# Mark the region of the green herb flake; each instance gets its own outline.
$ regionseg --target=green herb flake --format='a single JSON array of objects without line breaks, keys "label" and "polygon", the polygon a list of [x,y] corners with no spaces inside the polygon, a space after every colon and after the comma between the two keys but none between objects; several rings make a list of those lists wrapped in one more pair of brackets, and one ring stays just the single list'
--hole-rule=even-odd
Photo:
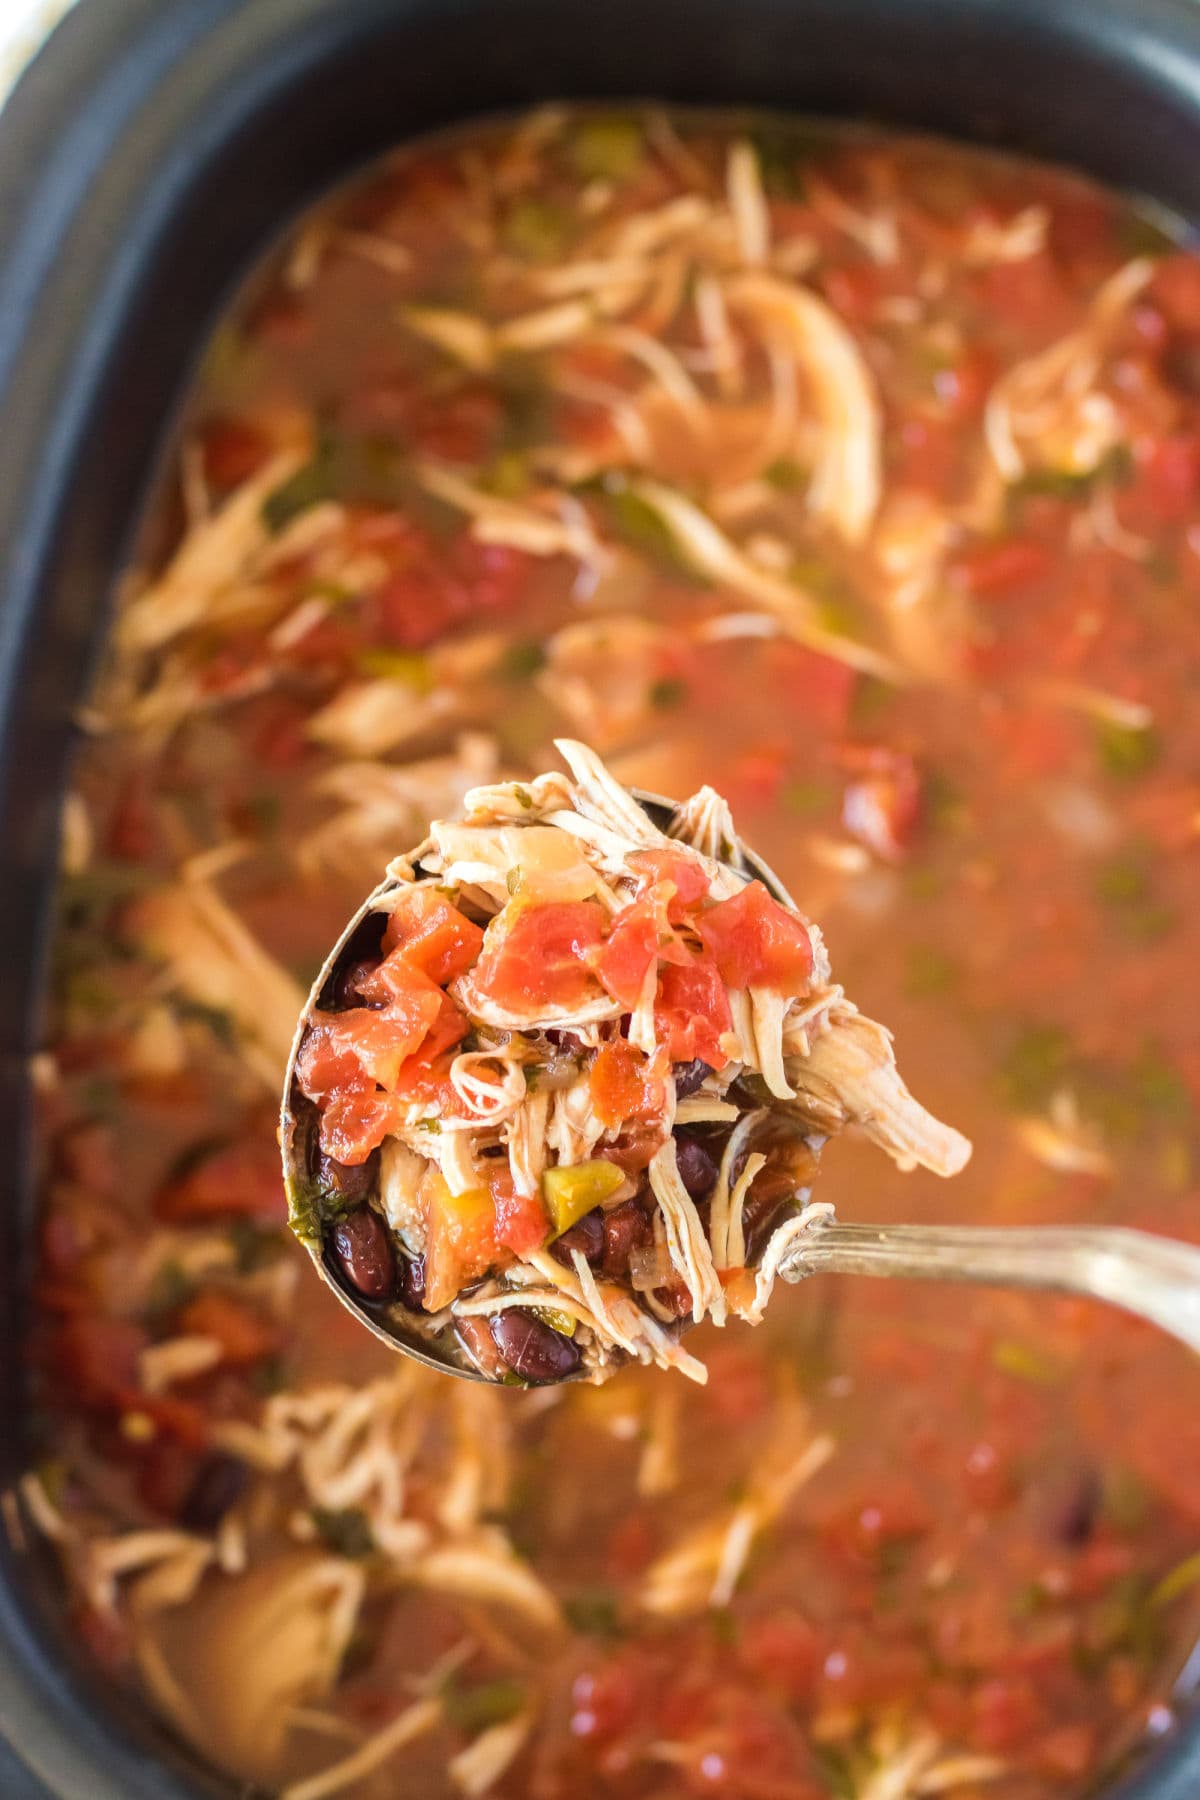
[{"label": "green herb flake", "polygon": [[174,1002],[176,1011],[182,1019],[193,1021],[208,1030],[221,1048],[230,1052],[236,1052],[239,1043],[237,1027],[233,1016],[223,1009],[205,1004],[185,996],[179,996]]},{"label": "green herb flake", "polygon": [[415,1128],[433,1134],[441,1134],[441,1123],[437,1118],[429,1117],[415,1121]]},{"label": "green herb flake", "polygon": [[681,548],[671,527],[655,507],[630,488],[626,476],[619,471],[611,471],[580,483],[576,490],[582,498],[594,500],[602,507],[609,531],[630,548],[673,578],[694,587],[709,587],[709,581],[692,566]]},{"label": "green herb flake", "polygon": [[1167,1607],[1200,1584],[1200,1550],[1190,1555],[1166,1574],[1151,1591],[1148,1602],[1153,1610],[1161,1610]]},{"label": "green herb flake", "polygon": [[262,790],[244,800],[244,810],[258,832],[264,836],[272,834],[278,830],[282,816],[282,801],[279,794],[271,790]]},{"label": "green herb flake", "polygon": [[1168,933],[1176,922],[1175,912],[1155,898],[1147,852],[1142,845],[1134,845],[1112,858],[1102,866],[1095,884],[1096,898],[1110,910],[1123,935],[1136,943],[1148,943],[1156,941]]},{"label": "green herb flake", "polygon": [[230,1226],[228,1236],[234,1252],[236,1269],[239,1274],[248,1275],[268,1265],[279,1253],[283,1245],[279,1230],[272,1226],[263,1226],[247,1218],[238,1218]]},{"label": "green herb flake", "polygon": [[1138,1101],[1145,1109],[1170,1122],[1191,1122],[1195,1110],[1190,1090],[1176,1068],[1150,1044],[1141,1049],[1131,1071],[1133,1089]]},{"label": "green herb flake", "polygon": [[1118,1464],[1107,1467],[1103,1472],[1101,1488],[1101,1513],[1105,1521],[1117,1531],[1131,1533],[1139,1531],[1144,1525],[1149,1514],[1151,1498],[1145,1485],[1137,1474],[1127,1466]]},{"label": "green herb flake", "polygon": [[474,1735],[489,1727],[501,1724],[515,1717],[526,1705],[526,1688],[522,1682],[512,1677],[502,1677],[483,1683],[467,1686],[452,1676],[441,1686],[440,1697],[444,1715],[450,1725],[469,1735]]},{"label": "green herb flake", "polygon": [[331,457],[320,447],[313,458],[265,498],[261,510],[263,523],[272,535],[278,535],[293,519],[333,496]]},{"label": "green herb flake", "polygon": [[536,263],[549,263],[559,258],[566,248],[568,235],[568,216],[560,207],[526,194],[515,201],[509,212],[502,229],[503,244],[508,251],[523,260]]},{"label": "green herb flake", "polygon": [[931,998],[945,996],[957,985],[961,976],[961,968],[956,958],[936,945],[915,945],[908,949],[905,986],[907,994],[914,998]]},{"label": "green herb flake", "polygon": [[1096,745],[1102,768],[1109,775],[1121,780],[1136,779],[1155,766],[1161,754],[1161,743],[1153,729],[1148,727],[1133,728],[1106,721],[1099,724],[1096,731]]},{"label": "green herb flake", "polygon": [[376,1545],[367,1516],[360,1508],[337,1509],[313,1508],[310,1516],[318,1533],[327,1546],[337,1554],[350,1559],[362,1559],[374,1553]]},{"label": "green herb flake", "polygon": [[780,801],[785,810],[803,817],[828,811],[836,804],[838,798],[837,791],[831,783],[809,780],[790,782],[781,790]]},{"label": "green herb flake", "polygon": [[1115,445],[1089,470],[1043,468],[1030,470],[1009,487],[1009,500],[1018,503],[1026,497],[1041,497],[1073,502],[1085,500],[1102,484],[1121,484],[1129,479],[1133,468],[1132,453],[1126,445]]},{"label": "green herb flake", "polygon": [[171,1258],[164,1261],[157,1270],[150,1285],[143,1313],[147,1320],[155,1321],[177,1310],[193,1297],[196,1291],[195,1281],[175,1258]]},{"label": "green herb flake", "polygon": [[618,1596],[610,1589],[592,1587],[564,1600],[564,1610],[571,1628],[584,1635],[612,1639],[622,1635]]},{"label": "green herb flake", "polygon": [[613,115],[586,119],[577,125],[568,143],[568,156],[574,173],[583,181],[629,182],[638,174],[643,164],[645,147],[642,129],[635,119]]},{"label": "green herb flake", "polygon": [[653,682],[649,690],[650,703],[658,710],[671,710],[681,705],[686,699],[689,691],[686,682],[676,677],[662,677]]},{"label": "green herb flake", "polygon": [[1062,1083],[1070,1064],[1071,1048],[1067,1035],[1061,1028],[1051,1025],[1032,1025],[1022,1029],[1005,1057],[1000,1073],[1001,1094],[1011,1109],[1022,1112],[1037,1111],[1045,1102],[1046,1095]]},{"label": "green herb flake", "polygon": [[992,1350],[992,1365],[999,1371],[1020,1380],[1037,1385],[1050,1386],[1059,1384],[1063,1378],[1063,1369],[1057,1362],[1033,1346],[1014,1340],[998,1340]]},{"label": "green herb flake", "polygon": [[739,1642],[740,1632],[738,1621],[731,1608],[724,1606],[714,1609],[710,1614],[710,1621],[713,1637],[717,1644],[726,1648],[733,1648]]},{"label": "green herb flake", "polygon": [[781,493],[792,494],[799,492],[804,486],[808,478],[807,472],[801,464],[791,457],[780,457],[767,466],[763,473],[764,481]]},{"label": "green herb flake", "polygon": [[532,796],[526,788],[517,785],[513,791],[518,804],[525,810],[533,810],[535,804]]},{"label": "green herb flake", "polygon": [[420,653],[378,645],[370,645],[359,651],[355,659],[355,665],[359,673],[372,677],[399,681],[419,695],[429,694],[434,686],[434,675],[428,658]]},{"label": "green herb flake", "polygon": [[255,1392],[263,1397],[269,1397],[282,1391],[290,1385],[291,1375],[289,1368],[283,1356],[276,1354],[263,1359],[254,1366],[250,1373],[250,1381]]},{"label": "green herb flake", "polygon": [[499,672],[503,679],[516,682],[526,680],[538,673],[546,666],[547,657],[543,646],[537,639],[515,640],[503,650],[499,665]]},{"label": "green herb flake", "polygon": [[481,485],[486,491],[501,499],[518,501],[527,494],[531,485],[531,480],[528,462],[525,456],[515,449],[506,449],[497,454],[482,475]]}]

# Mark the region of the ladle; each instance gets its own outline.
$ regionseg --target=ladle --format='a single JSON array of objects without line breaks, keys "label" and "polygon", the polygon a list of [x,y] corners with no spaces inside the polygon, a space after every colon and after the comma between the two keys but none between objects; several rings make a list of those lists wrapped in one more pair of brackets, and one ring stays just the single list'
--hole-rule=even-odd
[{"label": "ladle", "polygon": [[[1200,1248],[1128,1228],[1059,1226],[998,1228],[970,1225],[869,1225],[828,1219],[817,1219],[780,1266],[779,1277],[794,1283],[819,1273],[902,1277],[1040,1289],[1096,1298],[1139,1316],[1200,1352]],[[295,1087],[295,1061],[300,1042],[314,1008],[330,1004],[344,969],[377,950],[390,897],[400,883],[388,879],[369,896],[336,943],[314,984],[297,1029],[285,1077],[280,1130],[285,1186],[293,1218],[313,1189],[315,1177],[316,1113]],[[346,1285],[322,1241],[311,1235],[304,1239],[320,1278],[362,1324],[389,1347],[434,1368],[469,1380],[489,1379],[462,1359],[451,1327],[441,1341],[397,1300],[372,1304]],[[794,909],[794,901],[769,866],[743,845],[747,877],[760,879],[780,902]],[[673,801],[635,789],[634,796],[657,825],[664,826],[675,809]]]}]

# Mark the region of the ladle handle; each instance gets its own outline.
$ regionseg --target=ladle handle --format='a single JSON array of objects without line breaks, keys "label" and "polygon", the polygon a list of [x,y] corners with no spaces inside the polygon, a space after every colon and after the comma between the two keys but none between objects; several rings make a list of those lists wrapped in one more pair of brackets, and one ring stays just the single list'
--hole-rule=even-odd
[{"label": "ladle handle", "polygon": [[792,1283],[819,1272],[943,1280],[1051,1290],[1101,1299],[1148,1321],[1200,1352],[1200,1248],[1128,1228],[1012,1227],[913,1225],[885,1226],[817,1221],[780,1265],[779,1275]]}]

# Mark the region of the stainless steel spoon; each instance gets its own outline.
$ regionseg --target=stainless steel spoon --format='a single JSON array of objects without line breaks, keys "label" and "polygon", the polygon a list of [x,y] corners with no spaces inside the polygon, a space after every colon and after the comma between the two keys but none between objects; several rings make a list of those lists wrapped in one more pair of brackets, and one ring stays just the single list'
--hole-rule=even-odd
[{"label": "stainless steel spoon", "polygon": [[[1200,1248],[1130,1229],[1095,1227],[878,1226],[817,1218],[780,1265],[780,1278],[795,1283],[821,1272],[925,1279],[1049,1290],[1099,1299],[1141,1317],[1200,1352]],[[427,1321],[395,1300],[372,1304],[343,1283],[326,1247],[313,1206],[317,1114],[295,1087],[296,1054],[313,1010],[327,1003],[346,967],[377,949],[396,881],[384,881],[350,920],[315,981],[298,1025],[286,1071],[279,1133],[290,1214],[322,1281],[369,1331],[391,1348],[437,1370],[470,1380],[490,1379],[463,1361],[450,1323],[443,1333],[431,1335]],[[759,878],[784,905],[796,905],[769,865],[743,846],[746,879]],[[665,826],[675,809],[673,801],[635,789],[633,794],[656,825]]]}]

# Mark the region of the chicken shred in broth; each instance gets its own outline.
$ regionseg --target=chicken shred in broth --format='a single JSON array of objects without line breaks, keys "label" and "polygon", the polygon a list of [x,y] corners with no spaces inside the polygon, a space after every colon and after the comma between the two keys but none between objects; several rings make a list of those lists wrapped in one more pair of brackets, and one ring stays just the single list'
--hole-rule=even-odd
[{"label": "chicken shred in broth", "polygon": [[766,119],[548,110],[397,154],[300,224],[211,343],[115,623],[66,814],[52,1009],[36,1069],[45,1169],[34,1345],[44,1442],[8,1516],[58,1554],[76,1636],[205,1760],[286,1800],[499,1794],[513,1800],[916,1800],[1041,1800],[1084,1792],[1172,1722],[1200,1597],[1200,1385],[1193,1359],[1140,1324],[1077,1300],[820,1279],[776,1295],[762,1327],[696,1331],[707,1387],[633,1368],[606,1385],[519,1392],[447,1381],[383,1351],[318,1284],[284,1222],[274,1111],[296,1017],[325,952],[391,857],[478,787],[550,767],[555,737],[586,739],[621,782],[683,797],[709,781],[826,936],[846,989],[899,1034],[912,1090],[975,1140],[975,1159],[953,1184],[899,1172],[846,1137],[827,1160],[820,1193],[846,1217],[1128,1223],[1196,1242],[1200,1002],[1200,264],[1142,211],[1065,173],[940,145]]}]

